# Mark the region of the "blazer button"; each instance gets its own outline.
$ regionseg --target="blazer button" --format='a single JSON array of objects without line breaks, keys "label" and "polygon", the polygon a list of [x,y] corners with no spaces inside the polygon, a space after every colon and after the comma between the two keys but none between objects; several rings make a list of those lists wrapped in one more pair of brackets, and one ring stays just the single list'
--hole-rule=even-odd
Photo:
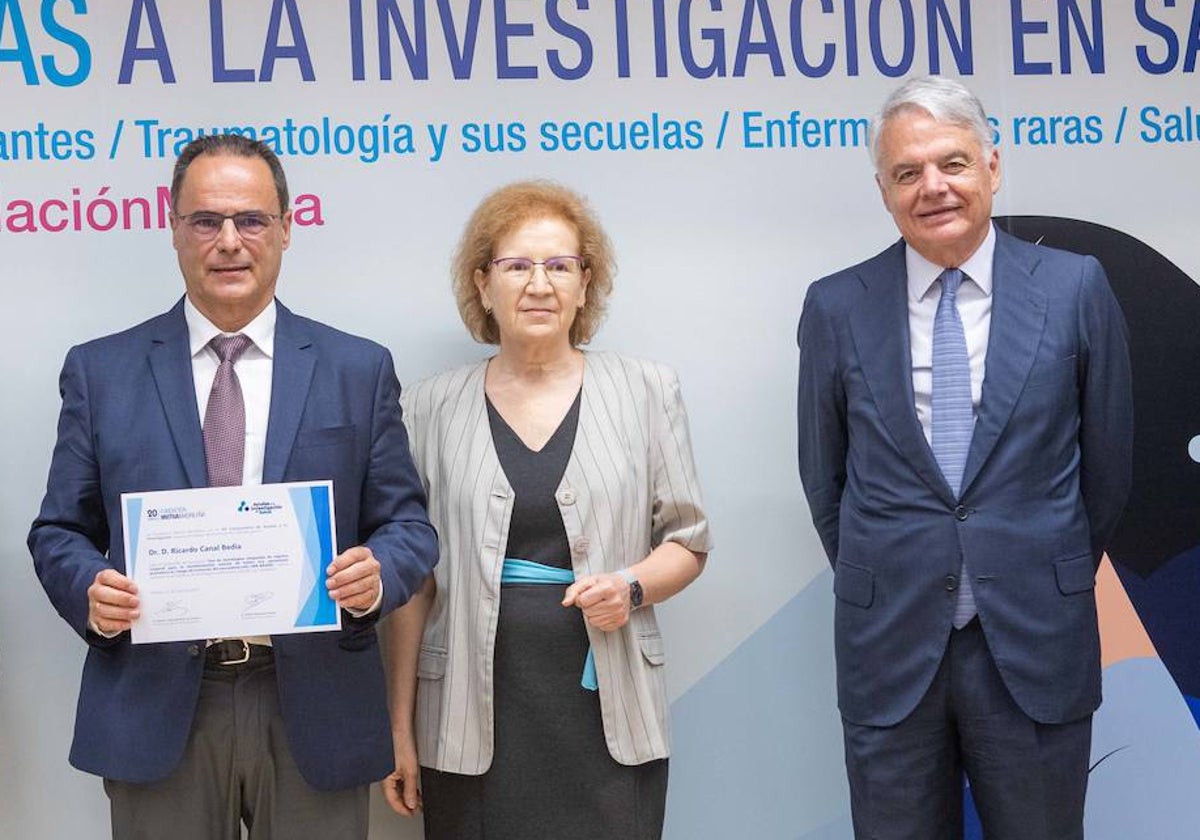
[{"label": "blazer button", "polygon": [[967,520],[970,513],[969,509],[964,505],[959,504],[954,510],[954,514],[956,519],[961,522]]},{"label": "blazer button", "polygon": [[557,499],[560,504],[568,506],[574,504],[576,500],[576,495],[574,490],[570,489],[564,489],[558,493]]},{"label": "blazer button", "polygon": [[200,650],[199,646],[195,644],[190,644],[187,649],[188,655],[193,658],[197,658],[200,654]]},{"label": "blazer button", "polygon": [[946,591],[953,592],[958,588],[958,578],[954,575],[947,575],[944,580],[944,586]]},{"label": "blazer button", "polygon": [[586,555],[590,547],[590,543],[587,537],[581,537],[574,542],[573,549],[573,553],[580,555]]}]

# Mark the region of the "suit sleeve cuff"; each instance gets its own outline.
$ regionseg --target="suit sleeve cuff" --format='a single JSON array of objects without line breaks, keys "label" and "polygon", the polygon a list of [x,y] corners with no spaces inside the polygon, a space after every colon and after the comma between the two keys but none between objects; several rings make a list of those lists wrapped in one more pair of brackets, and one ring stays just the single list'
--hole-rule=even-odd
[{"label": "suit sleeve cuff", "polygon": [[88,630],[99,637],[106,639],[115,639],[120,633],[120,631],[108,632],[101,631],[93,621],[88,621]]},{"label": "suit sleeve cuff", "polygon": [[347,607],[346,610],[348,614],[354,618],[364,618],[372,615],[376,613],[380,610],[383,600],[383,584],[381,579],[377,597],[371,606],[364,610],[360,610]]}]

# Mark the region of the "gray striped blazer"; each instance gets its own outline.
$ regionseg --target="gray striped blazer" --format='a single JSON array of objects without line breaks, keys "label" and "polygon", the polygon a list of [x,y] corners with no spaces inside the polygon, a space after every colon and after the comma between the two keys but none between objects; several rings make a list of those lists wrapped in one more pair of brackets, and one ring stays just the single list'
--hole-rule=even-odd
[{"label": "gray striped blazer", "polygon": [[[493,447],[484,394],[486,360],[433,377],[405,390],[402,401],[414,459],[427,491],[430,517],[439,534],[441,558],[436,570],[437,594],[424,634],[419,661],[416,724],[418,753],[423,766],[475,776],[490,768],[493,750],[493,657],[500,598],[500,577],[515,496]],[[709,551],[709,534],[691,451],[686,416],[676,375],[665,366],[606,353],[587,353],[585,360],[580,412],[574,447],[556,496],[570,546],[575,576],[619,570],[643,559],[657,545],[670,539],[697,553]],[[663,677],[664,647],[652,606],[635,612],[626,626],[611,634],[587,628],[595,656],[604,729],[609,752],[620,764],[639,764],[668,755],[668,709]]]}]

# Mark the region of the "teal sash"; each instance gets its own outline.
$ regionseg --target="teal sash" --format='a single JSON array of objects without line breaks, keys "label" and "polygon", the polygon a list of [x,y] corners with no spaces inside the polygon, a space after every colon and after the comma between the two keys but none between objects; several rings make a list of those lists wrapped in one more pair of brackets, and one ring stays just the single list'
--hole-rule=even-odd
[{"label": "teal sash", "polygon": [[[574,573],[569,569],[554,567],[521,559],[507,558],[502,563],[501,584],[570,584],[574,582]],[[580,686],[591,691],[597,691],[598,685],[593,651],[590,646],[585,661]]]}]

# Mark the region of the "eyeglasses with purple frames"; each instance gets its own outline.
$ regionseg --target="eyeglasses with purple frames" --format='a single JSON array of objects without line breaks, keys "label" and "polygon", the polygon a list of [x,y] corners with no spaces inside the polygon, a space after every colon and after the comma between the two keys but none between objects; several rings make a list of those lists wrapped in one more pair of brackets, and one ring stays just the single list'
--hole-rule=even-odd
[{"label": "eyeglasses with purple frames", "polygon": [[503,257],[494,259],[489,262],[489,268],[494,268],[504,277],[519,281],[527,282],[532,276],[536,267],[541,266],[550,281],[564,281],[577,279],[582,275],[584,268],[583,258],[575,255],[562,255],[549,257],[543,260],[536,260],[526,257]]}]

